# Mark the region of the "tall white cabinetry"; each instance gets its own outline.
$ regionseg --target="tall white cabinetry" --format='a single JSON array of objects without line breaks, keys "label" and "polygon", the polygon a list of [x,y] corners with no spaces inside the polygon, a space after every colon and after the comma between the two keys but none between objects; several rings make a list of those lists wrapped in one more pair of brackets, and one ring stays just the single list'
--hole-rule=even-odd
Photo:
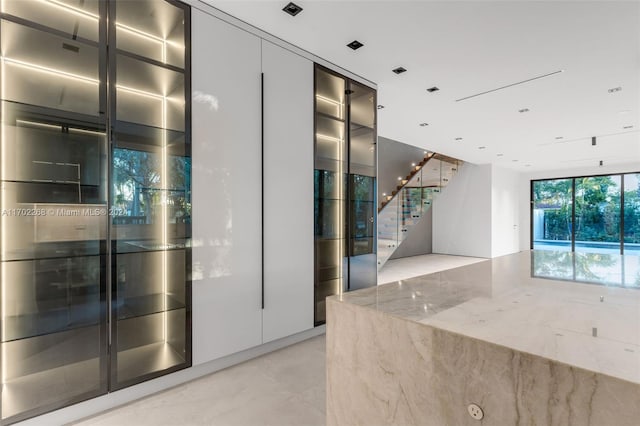
[{"label": "tall white cabinetry", "polygon": [[313,275],[314,260],[313,205],[314,200],[313,165],[313,84],[313,62],[267,41],[262,41],[262,67],[264,79],[264,282],[263,341],[272,341],[313,327],[314,280]]},{"label": "tall white cabinetry", "polygon": [[310,61],[195,8],[192,12],[193,173],[193,364],[199,364],[244,350],[313,327],[313,65]]}]

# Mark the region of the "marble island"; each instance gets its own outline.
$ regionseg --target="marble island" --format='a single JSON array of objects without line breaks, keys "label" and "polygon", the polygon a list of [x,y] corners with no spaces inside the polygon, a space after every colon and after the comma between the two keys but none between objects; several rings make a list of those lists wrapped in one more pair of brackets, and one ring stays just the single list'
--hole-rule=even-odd
[{"label": "marble island", "polygon": [[[524,252],[438,273],[336,296],[327,300],[327,421],[329,425],[522,425],[640,425],[640,257],[560,252],[533,251]],[[483,408],[484,418],[479,421],[468,415],[467,406],[473,403]]]}]

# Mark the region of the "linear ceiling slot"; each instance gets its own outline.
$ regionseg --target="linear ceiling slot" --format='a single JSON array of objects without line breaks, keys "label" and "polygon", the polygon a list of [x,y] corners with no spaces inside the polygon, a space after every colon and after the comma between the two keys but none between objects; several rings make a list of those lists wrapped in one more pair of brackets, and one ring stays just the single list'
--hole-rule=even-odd
[{"label": "linear ceiling slot", "polygon": [[559,70],[554,72],[538,76],[507,85],[479,93],[458,99],[454,101],[458,102],[476,97],[504,89],[529,82],[558,74],[564,72],[564,70]]}]

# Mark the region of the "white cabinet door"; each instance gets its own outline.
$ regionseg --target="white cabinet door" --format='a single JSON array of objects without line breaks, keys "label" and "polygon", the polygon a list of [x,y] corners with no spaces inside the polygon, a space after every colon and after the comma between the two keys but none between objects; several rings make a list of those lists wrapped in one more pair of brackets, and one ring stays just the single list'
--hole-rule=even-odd
[{"label": "white cabinet door", "polygon": [[313,62],[266,41],[262,41],[262,68],[264,75],[264,286],[263,341],[266,342],[290,335],[313,327],[314,278],[313,271],[314,252],[313,247],[314,188],[313,179]]},{"label": "white cabinet door", "polygon": [[262,343],[261,279],[261,39],[193,8],[192,13],[192,84],[193,230],[193,365],[198,364],[258,345]]}]

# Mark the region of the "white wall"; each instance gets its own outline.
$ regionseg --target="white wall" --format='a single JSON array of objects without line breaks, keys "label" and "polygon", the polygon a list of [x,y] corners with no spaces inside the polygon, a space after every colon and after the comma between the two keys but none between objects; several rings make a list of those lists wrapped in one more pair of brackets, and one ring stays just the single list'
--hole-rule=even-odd
[{"label": "white wall", "polygon": [[492,166],[491,199],[491,242],[491,256],[495,257],[513,253],[520,251],[520,246],[519,241],[520,237],[519,226],[520,219],[519,210],[520,203],[519,194],[519,173],[498,167]]},{"label": "white wall", "polygon": [[492,210],[491,201],[492,191],[491,187],[492,173],[491,165],[476,165],[466,162],[448,185],[433,203],[433,253],[491,258],[492,254],[492,240],[491,221]]},{"label": "white wall", "polygon": [[584,176],[623,173],[636,172],[640,172],[640,160],[633,163],[599,167],[588,167],[556,170],[542,171],[525,174],[520,174],[519,187],[518,203],[520,207],[519,212],[520,234],[519,238],[520,242],[520,250],[530,250],[530,184],[531,180],[542,179],[547,179]]}]

